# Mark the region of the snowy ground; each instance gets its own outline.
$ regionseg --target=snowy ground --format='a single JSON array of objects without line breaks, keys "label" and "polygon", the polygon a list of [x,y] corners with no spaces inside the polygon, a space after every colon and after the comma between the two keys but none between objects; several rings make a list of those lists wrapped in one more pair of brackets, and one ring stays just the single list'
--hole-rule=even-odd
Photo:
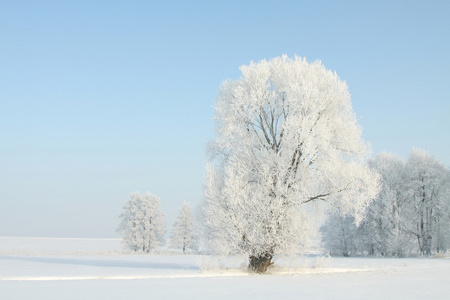
[{"label": "snowy ground", "polygon": [[[450,280],[450,259],[444,258],[416,259],[340,258],[303,257],[293,261],[276,261],[278,266],[268,275],[250,275],[243,270],[244,258],[219,259],[208,256],[188,255],[131,255],[121,253],[119,240],[93,239],[52,239],[0,238],[0,299],[167,299],[288,299],[448,299]],[[290,269],[281,268],[289,264]]]}]

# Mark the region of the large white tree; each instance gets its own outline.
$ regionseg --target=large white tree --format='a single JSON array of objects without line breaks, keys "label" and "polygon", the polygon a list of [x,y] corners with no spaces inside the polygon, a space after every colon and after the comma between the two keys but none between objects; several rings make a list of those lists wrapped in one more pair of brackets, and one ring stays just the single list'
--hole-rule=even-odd
[{"label": "large white tree", "polygon": [[148,192],[142,195],[137,192],[130,194],[130,198],[124,206],[123,211],[120,215],[121,222],[118,229],[122,236],[122,242],[130,249],[137,252],[145,252],[147,253],[161,246],[164,242],[164,217],[161,211],[160,198]]},{"label": "large white tree", "polygon": [[311,205],[322,202],[327,203],[344,214],[351,212],[359,222],[365,208],[378,192],[378,174],[372,171],[365,162],[369,151],[368,146],[361,140],[361,131],[353,111],[347,86],[335,73],[328,70],[318,61],[311,63],[300,57],[290,58],[283,56],[268,61],[264,60],[240,67],[242,74],[241,79],[225,81],[221,86],[216,105],[217,138],[211,146],[211,156],[206,169],[206,201],[204,211],[212,248],[221,253],[239,253],[248,255],[250,261],[249,268],[258,272],[264,272],[271,263],[273,256],[298,253],[311,234]]},{"label": "large white tree", "polygon": [[196,250],[197,246],[197,241],[195,233],[195,226],[192,211],[188,203],[184,203],[180,211],[177,219],[172,228],[170,239],[170,245],[172,248],[181,249],[184,253],[187,249]]}]

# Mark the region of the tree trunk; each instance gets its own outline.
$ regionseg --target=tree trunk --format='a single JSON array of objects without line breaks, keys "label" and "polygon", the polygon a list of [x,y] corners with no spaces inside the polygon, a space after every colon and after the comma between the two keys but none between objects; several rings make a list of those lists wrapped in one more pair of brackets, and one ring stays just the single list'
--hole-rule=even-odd
[{"label": "tree trunk", "polygon": [[430,256],[432,252],[432,236],[427,236],[425,237],[424,238],[424,254],[428,256]]},{"label": "tree trunk", "polygon": [[257,257],[252,255],[249,259],[249,270],[254,272],[257,273],[263,273],[267,271],[268,267],[272,264],[271,260],[273,256],[271,254],[267,253],[266,254],[258,256]]}]

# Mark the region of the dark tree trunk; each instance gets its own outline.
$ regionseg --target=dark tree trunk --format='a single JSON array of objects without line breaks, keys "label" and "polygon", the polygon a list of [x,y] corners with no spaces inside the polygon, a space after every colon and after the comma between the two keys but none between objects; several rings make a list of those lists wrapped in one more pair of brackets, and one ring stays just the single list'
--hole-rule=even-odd
[{"label": "dark tree trunk", "polygon": [[268,253],[258,256],[250,256],[249,261],[249,270],[252,271],[256,273],[263,273],[267,271],[268,267],[272,264],[271,259],[272,261],[272,255]]}]

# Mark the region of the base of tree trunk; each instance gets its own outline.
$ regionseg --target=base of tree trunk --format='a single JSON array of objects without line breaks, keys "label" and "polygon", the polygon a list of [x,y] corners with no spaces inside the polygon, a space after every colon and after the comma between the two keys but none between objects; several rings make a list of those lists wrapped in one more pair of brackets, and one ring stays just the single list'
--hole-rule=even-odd
[{"label": "base of tree trunk", "polygon": [[249,270],[256,273],[263,273],[267,271],[268,267],[272,264],[271,260],[273,255],[267,254],[263,255],[261,255],[257,257],[255,256],[250,256],[249,261]]}]

